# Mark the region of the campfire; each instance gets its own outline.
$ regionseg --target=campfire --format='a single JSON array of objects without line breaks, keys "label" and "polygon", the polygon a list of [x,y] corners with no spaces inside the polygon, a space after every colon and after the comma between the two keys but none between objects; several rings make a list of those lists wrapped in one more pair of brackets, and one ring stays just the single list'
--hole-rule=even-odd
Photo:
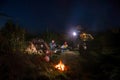
[{"label": "campfire", "polygon": [[55,64],[55,68],[61,71],[65,71],[67,69],[65,65],[63,64],[61,60],[60,61],[56,66]]}]

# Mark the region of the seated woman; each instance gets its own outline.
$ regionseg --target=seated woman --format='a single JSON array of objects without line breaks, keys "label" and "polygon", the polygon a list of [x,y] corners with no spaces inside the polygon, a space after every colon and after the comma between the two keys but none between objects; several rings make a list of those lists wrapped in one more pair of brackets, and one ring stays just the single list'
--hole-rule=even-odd
[{"label": "seated woman", "polygon": [[63,52],[68,49],[68,45],[67,42],[63,42],[65,43],[61,46],[61,51]]}]

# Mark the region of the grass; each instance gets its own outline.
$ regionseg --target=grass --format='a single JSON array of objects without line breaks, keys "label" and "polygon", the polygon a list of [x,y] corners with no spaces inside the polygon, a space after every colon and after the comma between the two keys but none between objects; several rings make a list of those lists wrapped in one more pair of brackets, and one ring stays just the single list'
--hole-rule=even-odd
[{"label": "grass", "polygon": [[[92,50],[85,54],[80,53],[77,51],[69,51],[59,54],[53,54],[51,57],[51,58],[50,62],[46,62],[44,61],[44,57],[40,55],[34,54],[15,53],[13,54],[14,53],[5,54],[0,56],[0,80],[42,80],[40,79],[45,80],[101,80],[105,79],[109,80],[109,79],[113,80],[117,80],[119,77],[118,75],[120,74],[119,61],[119,56],[120,55],[111,53],[111,54],[107,54],[109,50],[108,49],[106,54],[106,49],[104,53],[105,54],[103,54],[96,50],[97,51],[92,51]],[[61,59],[67,68],[67,71],[61,72],[58,70],[54,68],[54,65],[58,64]],[[115,51],[117,49],[113,49],[115,53],[118,51],[118,48],[117,51]],[[111,52],[111,50],[109,51]]]}]

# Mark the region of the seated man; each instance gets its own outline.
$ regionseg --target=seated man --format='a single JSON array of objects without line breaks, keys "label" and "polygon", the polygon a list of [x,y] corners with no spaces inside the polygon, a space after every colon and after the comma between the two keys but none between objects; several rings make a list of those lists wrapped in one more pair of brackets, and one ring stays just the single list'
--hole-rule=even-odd
[{"label": "seated man", "polygon": [[52,42],[48,45],[50,45],[50,49],[53,50],[55,50],[56,46],[56,44],[54,40],[52,40]]}]

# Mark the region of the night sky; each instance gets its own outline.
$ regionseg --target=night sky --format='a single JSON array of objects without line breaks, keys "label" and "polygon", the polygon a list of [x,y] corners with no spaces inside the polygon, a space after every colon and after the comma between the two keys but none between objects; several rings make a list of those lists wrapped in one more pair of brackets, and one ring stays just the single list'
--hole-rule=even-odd
[{"label": "night sky", "polygon": [[28,30],[34,32],[41,32],[46,30],[46,29],[50,30],[54,30],[60,32],[69,30],[72,27],[76,27],[74,26],[80,25],[87,28],[87,29],[94,30],[101,30],[112,26],[115,27],[120,27],[120,8],[119,4],[120,4],[119,0],[0,0],[0,27],[2,27],[6,21],[6,20],[10,18],[21,25]]}]

